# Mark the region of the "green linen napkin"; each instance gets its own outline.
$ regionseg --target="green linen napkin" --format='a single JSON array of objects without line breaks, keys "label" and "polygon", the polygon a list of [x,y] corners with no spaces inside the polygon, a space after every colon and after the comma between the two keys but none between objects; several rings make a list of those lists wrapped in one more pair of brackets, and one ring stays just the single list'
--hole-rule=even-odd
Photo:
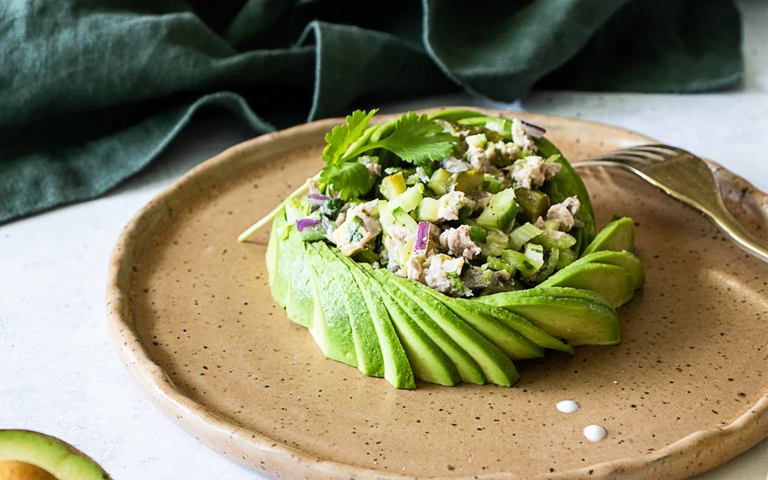
[{"label": "green linen napkin", "polygon": [[465,90],[499,101],[514,101],[535,86],[590,90],[656,92],[690,92],[722,88],[737,82],[743,74],[739,14],[731,0],[442,0],[367,2],[347,0],[13,0],[0,3],[0,223],[59,205],[98,196],[150,163],[199,109],[227,108],[259,134],[303,122],[346,113],[355,106],[368,106],[396,99]]}]

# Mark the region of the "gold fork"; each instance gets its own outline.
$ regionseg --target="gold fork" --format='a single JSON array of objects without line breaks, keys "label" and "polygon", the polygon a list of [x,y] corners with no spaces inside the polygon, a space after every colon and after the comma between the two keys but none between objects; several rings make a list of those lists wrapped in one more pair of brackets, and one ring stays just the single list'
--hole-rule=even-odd
[{"label": "gold fork", "polygon": [[729,212],[724,205],[715,177],[705,162],[688,151],[665,145],[644,145],[635,147],[613,151],[573,164],[575,168],[589,166],[612,166],[619,167],[634,173],[672,197],[692,207],[706,215],[717,227],[737,243],[740,247],[764,261],[768,262],[768,242],[761,240],[743,227]]}]

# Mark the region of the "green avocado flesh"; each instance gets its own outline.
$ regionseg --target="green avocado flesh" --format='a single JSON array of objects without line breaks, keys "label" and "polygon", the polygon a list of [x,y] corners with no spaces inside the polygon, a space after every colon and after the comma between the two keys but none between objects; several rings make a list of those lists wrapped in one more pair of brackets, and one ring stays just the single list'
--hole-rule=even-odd
[{"label": "green avocado flesh", "polygon": [[587,345],[613,345],[620,343],[620,330],[616,311],[611,306],[601,302],[584,298],[551,296],[545,293],[524,295],[514,295],[519,292],[505,292],[477,298],[481,302],[504,308],[527,319],[553,337],[565,339],[570,346]]},{"label": "green avocado flesh", "polygon": [[310,331],[326,357],[357,367],[358,361],[354,338],[343,298],[339,294],[339,286],[332,279],[331,272],[322,256],[313,248],[306,248],[306,255],[309,261],[308,270],[312,279],[313,293],[314,300],[312,326]]},{"label": "green avocado flesh", "polygon": [[[514,328],[513,323],[497,318],[501,312],[495,312],[494,308],[480,303],[466,304],[460,299],[445,296],[419,283],[413,282],[398,278],[398,282],[407,287],[429,296],[425,301],[432,303],[438,302],[446,307],[456,316],[498,348],[511,360],[519,360],[544,357],[544,349],[536,343],[524,336]],[[548,335],[542,331],[542,335]]]},{"label": "green avocado flesh", "polygon": [[392,281],[426,313],[435,320],[446,333],[477,362],[488,382],[509,387],[518,380],[519,376],[511,360],[495,345],[480,334],[462,319],[457,316],[441,302],[425,291],[429,287],[424,287],[419,283],[406,280],[389,273]]},{"label": "green avocado flesh", "polygon": [[415,388],[414,375],[406,353],[401,343],[390,317],[384,300],[377,294],[376,285],[353,261],[336,251],[334,252],[349,270],[365,300],[379,340],[384,364],[384,377],[396,388],[410,389]]},{"label": "green avocado flesh", "polygon": [[392,283],[391,273],[382,269],[373,271],[373,277],[377,280],[388,295],[398,303],[401,308],[432,339],[451,360],[459,372],[462,380],[469,383],[482,384],[486,383],[486,378],[480,366],[442,327],[446,326],[446,322],[439,318],[434,318],[409,296],[405,294]]},{"label": "green avocado flesh", "polygon": [[31,464],[48,472],[58,480],[110,480],[109,475],[95,462],[69,445],[52,437],[34,432],[17,430],[0,430],[0,462],[9,461],[17,461]]},{"label": "green avocado flesh", "polygon": [[594,291],[604,296],[612,306],[617,307],[631,300],[634,294],[633,281],[627,270],[619,266],[597,263],[586,263],[577,265],[570,265],[550,277],[538,286],[543,287],[568,287]]},{"label": "green avocado flesh", "polygon": [[306,247],[316,249],[324,262],[332,284],[338,296],[342,299],[352,331],[357,356],[358,368],[364,375],[380,377],[384,377],[384,363],[378,336],[366,302],[352,275],[339,258],[335,256],[324,242],[315,242]]},{"label": "green avocado flesh", "polygon": [[609,250],[610,251],[621,251],[634,252],[634,231],[635,227],[634,222],[631,218],[626,217],[612,221],[604,228],[599,233],[585,249],[582,253],[583,256],[599,251]]}]

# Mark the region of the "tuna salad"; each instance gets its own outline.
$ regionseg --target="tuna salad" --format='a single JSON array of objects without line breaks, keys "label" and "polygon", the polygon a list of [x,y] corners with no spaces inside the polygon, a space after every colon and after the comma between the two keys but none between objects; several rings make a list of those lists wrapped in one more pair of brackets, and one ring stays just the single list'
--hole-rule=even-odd
[{"label": "tuna salad", "polygon": [[[338,248],[343,255],[421,283],[450,297],[470,297],[534,287],[577,259],[581,248],[595,236],[591,208],[581,181],[553,145],[544,139],[545,129],[522,120],[474,116],[463,118],[454,111],[420,116],[410,113],[388,124],[366,127],[373,113],[356,112],[326,137],[328,144],[323,155],[327,167],[304,185],[308,194],[302,199],[291,199],[288,206],[295,214],[297,227],[306,242],[324,241]],[[356,130],[364,135],[350,142]]]}]

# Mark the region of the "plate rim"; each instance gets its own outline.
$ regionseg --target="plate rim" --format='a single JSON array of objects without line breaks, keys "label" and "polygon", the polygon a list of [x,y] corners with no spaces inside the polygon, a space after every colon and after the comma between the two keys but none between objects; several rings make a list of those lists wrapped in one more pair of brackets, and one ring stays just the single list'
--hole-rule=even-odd
[{"label": "plate rim", "polygon": [[[380,471],[325,460],[222,418],[177,390],[163,368],[152,360],[134,330],[130,294],[131,261],[133,252],[130,246],[139,240],[143,226],[168,210],[167,199],[196,177],[238,156],[244,155],[277,138],[319,129],[326,131],[343,122],[344,118],[330,118],[300,125],[276,132],[262,135],[238,144],[194,167],[166,188],[135,214],[121,232],[110,257],[106,294],[107,319],[111,340],[123,365],[147,397],[172,421],[222,456],[259,473],[282,478],[396,479],[417,480],[413,476]],[[555,474],[543,474],[532,478],[584,479],[643,478],[651,471],[656,478],[684,479],[711,469],[741,454],[768,436],[768,391],[748,411],[726,426],[692,433],[650,455],[621,458]],[[768,195],[717,163],[707,160],[720,185],[721,193],[763,217],[768,225]],[[455,108],[470,109],[493,115],[554,118],[560,122],[596,125],[650,143],[658,142],[634,131],[603,123],[570,117],[466,106],[443,106],[436,108],[417,110],[419,114]],[[480,475],[448,478],[459,480],[482,478],[521,478],[515,473],[496,473]],[[260,461],[238,454],[237,449],[246,449]],[[394,118],[402,114],[389,114],[376,117],[382,120]],[[232,446],[223,450],[222,444]]]}]

